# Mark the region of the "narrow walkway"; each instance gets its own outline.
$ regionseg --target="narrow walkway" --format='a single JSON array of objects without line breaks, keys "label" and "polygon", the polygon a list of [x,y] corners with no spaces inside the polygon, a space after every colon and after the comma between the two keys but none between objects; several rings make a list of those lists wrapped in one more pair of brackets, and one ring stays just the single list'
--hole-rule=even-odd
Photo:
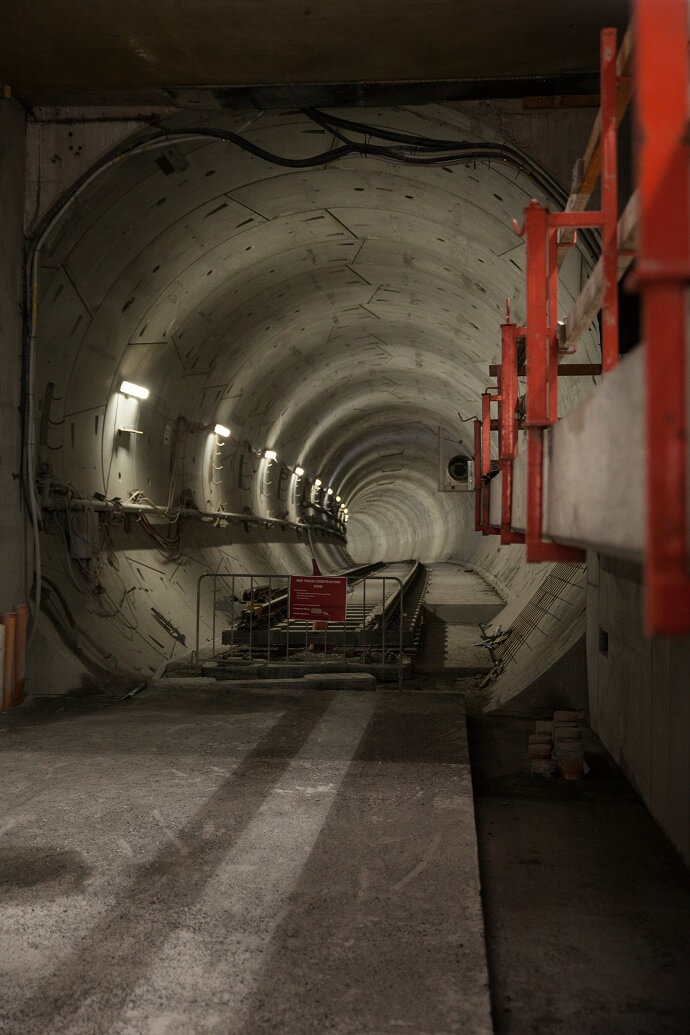
[{"label": "narrow walkway", "polygon": [[461,676],[488,672],[491,666],[487,650],[478,645],[482,635],[479,623],[489,621],[504,608],[504,604],[500,597],[474,572],[454,564],[442,563],[429,566],[429,578],[424,602],[425,626],[423,649],[415,665],[416,672],[425,673],[443,673]]},{"label": "narrow walkway", "polygon": [[298,692],[282,695],[155,692],[104,709],[74,707],[58,713],[27,709],[5,720],[0,767],[4,801],[0,849],[2,993],[0,1031],[21,1035],[251,1033],[489,1033],[491,1028],[472,796],[464,713],[461,697],[340,692]]}]

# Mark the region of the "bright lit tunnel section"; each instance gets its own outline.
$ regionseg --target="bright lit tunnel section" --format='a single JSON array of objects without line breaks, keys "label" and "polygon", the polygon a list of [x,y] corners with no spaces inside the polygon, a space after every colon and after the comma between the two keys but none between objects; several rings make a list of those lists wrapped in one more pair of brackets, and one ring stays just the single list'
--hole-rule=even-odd
[{"label": "bright lit tunnel section", "polygon": [[[510,296],[515,318],[524,319],[524,243],[510,227],[532,196],[551,201],[526,173],[492,159],[413,167],[378,155],[354,155],[317,168],[283,168],[224,141],[185,138],[183,125],[167,142],[124,157],[101,171],[57,217],[38,255],[40,271],[34,390],[34,452],[45,518],[43,535],[44,637],[72,680],[75,674],[124,682],[156,671],[194,648],[197,580],[202,572],[303,572],[311,570],[311,545],[324,572],[370,560],[467,559],[479,550],[484,571],[498,566],[507,582],[521,571],[522,549],[513,545],[507,569],[504,551],[475,535],[472,494],[438,492],[438,427],[454,454],[472,452],[472,424],[492,361],[499,359],[500,325]],[[246,138],[273,153],[305,157],[338,144],[331,134],[298,112],[265,114],[243,131]],[[369,124],[433,137],[496,140],[450,108],[365,111]],[[566,312],[578,293],[586,255],[573,248],[562,273],[561,304]],[[598,340],[593,332],[581,344],[578,361],[599,360]],[[583,388],[573,380],[560,385],[564,410]],[[148,390],[146,399],[121,389],[123,381]],[[201,635],[206,635],[211,615],[204,604]]]}]

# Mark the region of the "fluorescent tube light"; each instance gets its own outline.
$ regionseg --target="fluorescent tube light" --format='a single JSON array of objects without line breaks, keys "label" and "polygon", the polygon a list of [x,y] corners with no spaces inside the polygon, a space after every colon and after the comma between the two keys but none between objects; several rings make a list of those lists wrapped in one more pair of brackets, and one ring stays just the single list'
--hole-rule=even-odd
[{"label": "fluorescent tube light", "polygon": [[147,399],[150,393],[148,388],[135,384],[125,380],[121,383],[120,392],[123,394],[135,397],[141,399]]}]

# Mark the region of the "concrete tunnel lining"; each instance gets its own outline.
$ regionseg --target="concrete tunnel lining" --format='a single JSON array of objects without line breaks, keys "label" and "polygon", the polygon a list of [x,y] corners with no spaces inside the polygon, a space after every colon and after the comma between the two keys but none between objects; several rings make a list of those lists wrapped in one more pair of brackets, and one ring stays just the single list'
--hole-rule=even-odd
[{"label": "concrete tunnel lining", "polygon": [[[333,484],[350,506],[349,546],[316,544],[320,557],[333,567],[380,557],[399,560],[401,549],[428,562],[469,556],[474,539],[470,500],[436,491],[436,429],[469,447],[469,436],[457,417],[477,415],[489,363],[498,359],[498,330],[508,295],[519,320],[523,303],[524,245],[508,225],[533,196],[544,197],[529,179],[489,162],[414,168],[371,157],[350,157],[325,168],[287,171],[220,142],[173,143],[176,170],[162,171],[156,150],[130,155],[96,178],[53,228],[42,252],[35,394],[39,411],[49,382],[54,385],[50,413],[36,415],[45,436],[37,452],[58,481],[90,499],[97,492],[126,501],[135,489],[165,508],[174,472],[175,492],[188,487],[199,505],[270,517],[300,518],[291,492],[281,501],[263,484],[257,450],[275,448],[282,463]],[[195,582],[201,570],[308,570],[309,551],[290,534],[255,545],[186,522],[181,559],[168,560],[120,528],[102,553],[98,578],[114,606],[108,611],[64,564],[61,536],[45,536],[46,570],[64,589],[77,624],[106,646],[110,661],[125,673],[150,671],[185,648],[167,641],[149,615],[154,606],[191,640]],[[302,114],[269,114],[244,131],[264,148],[291,155],[315,153],[326,140]],[[366,112],[369,122],[443,137],[481,135],[480,127],[450,108],[434,107]],[[216,486],[210,477],[210,429],[217,419],[234,430]],[[565,312],[580,289],[582,255],[574,250],[561,276],[561,304]],[[182,470],[172,472],[174,430],[181,415],[187,423]],[[146,402],[124,401],[117,391],[123,377],[151,388]],[[562,406],[569,407],[585,388],[574,380],[561,384]],[[589,331],[577,359],[598,360],[598,338]],[[397,436],[402,472],[385,473],[393,435]],[[250,486],[239,485],[240,455],[257,468]],[[144,434],[123,439],[115,427],[126,420]]]}]

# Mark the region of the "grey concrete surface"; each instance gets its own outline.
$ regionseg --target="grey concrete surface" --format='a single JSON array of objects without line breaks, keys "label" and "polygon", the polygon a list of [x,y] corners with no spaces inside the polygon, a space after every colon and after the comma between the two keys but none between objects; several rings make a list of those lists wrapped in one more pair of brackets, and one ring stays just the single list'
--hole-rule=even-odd
[{"label": "grey concrete surface", "polygon": [[449,563],[438,563],[429,566],[429,576],[424,602],[425,623],[423,649],[416,668],[420,672],[454,673],[460,675],[489,672],[491,666],[489,652],[480,645],[482,634],[479,623],[488,622],[503,610],[504,603],[497,593],[474,571],[466,570],[460,565]]},{"label": "grey concrete surface", "polygon": [[[492,0],[483,5],[434,2],[429,11],[410,0],[400,0],[394,19],[384,0],[354,0],[346,5],[327,1],[317,7],[264,0],[261,19],[256,19],[253,5],[206,0],[201,7],[188,0],[153,8],[116,0],[104,5],[58,0],[48,6],[29,0],[17,12],[10,7],[6,17],[7,43],[0,45],[0,59],[7,82],[14,83],[24,100],[35,103],[40,97],[53,104],[69,99],[98,104],[115,88],[119,96],[138,99],[167,84],[260,86],[277,83],[276,97],[288,97],[288,84],[384,82],[542,76],[570,73],[597,72],[598,29],[611,23],[623,29],[629,14],[624,0],[580,0],[576,8],[535,0],[524,10]],[[172,88],[156,90],[153,95],[167,101],[177,92]],[[551,40],[551,48],[542,46],[543,39]]]},{"label": "grey concrete surface", "polygon": [[461,697],[311,691],[286,697],[155,690],[106,708],[55,701],[50,708],[23,709],[3,720],[1,776],[6,793],[0,848],[2,983],[0,1030],[11,1034],[266,1032],[490,1032],[491,1023],[465,720]]},{"label": "grey concrete surface", "polygon": [[[589,553],[587,572],[587,658],[590,714],[592,725],[616,761],[624,770],[657,820],[686,860],[690,863],[690,754],[687,747],[690,730],[690,638],[652,638],[645,637],[643,625],[644,574],[638,565]],[[605,645],[600,638],[600,633],[606,637]]]},{"label": "grey concrete surface", "polygon": [[530,776],[526,754],[528,735],[535,730],[532,719],[478,715],[468,720],[484,909],[495,1031],[502,1035],[686,1035],[690,1014],[690,877],[681,860],[596,737],[585,729],[586,756],[592,771],[580,784]]},{"label": "grey concrete surface", "polygon": [[[621,357],[620,363],[599,387],[546,432],[544,474],[544,536],[585,549],[596,550],[639,561],[644,554],[646,502],[644,484],[646,449],[643,423],[637,418],[644,409],[644,346]],[[514,464],[513,481],[512,528],[525,532],[527,510],[527,450],[524,442]],[[499,473],[491,482],[490,516],[493,524],[500,524],[502,477]]]}]

